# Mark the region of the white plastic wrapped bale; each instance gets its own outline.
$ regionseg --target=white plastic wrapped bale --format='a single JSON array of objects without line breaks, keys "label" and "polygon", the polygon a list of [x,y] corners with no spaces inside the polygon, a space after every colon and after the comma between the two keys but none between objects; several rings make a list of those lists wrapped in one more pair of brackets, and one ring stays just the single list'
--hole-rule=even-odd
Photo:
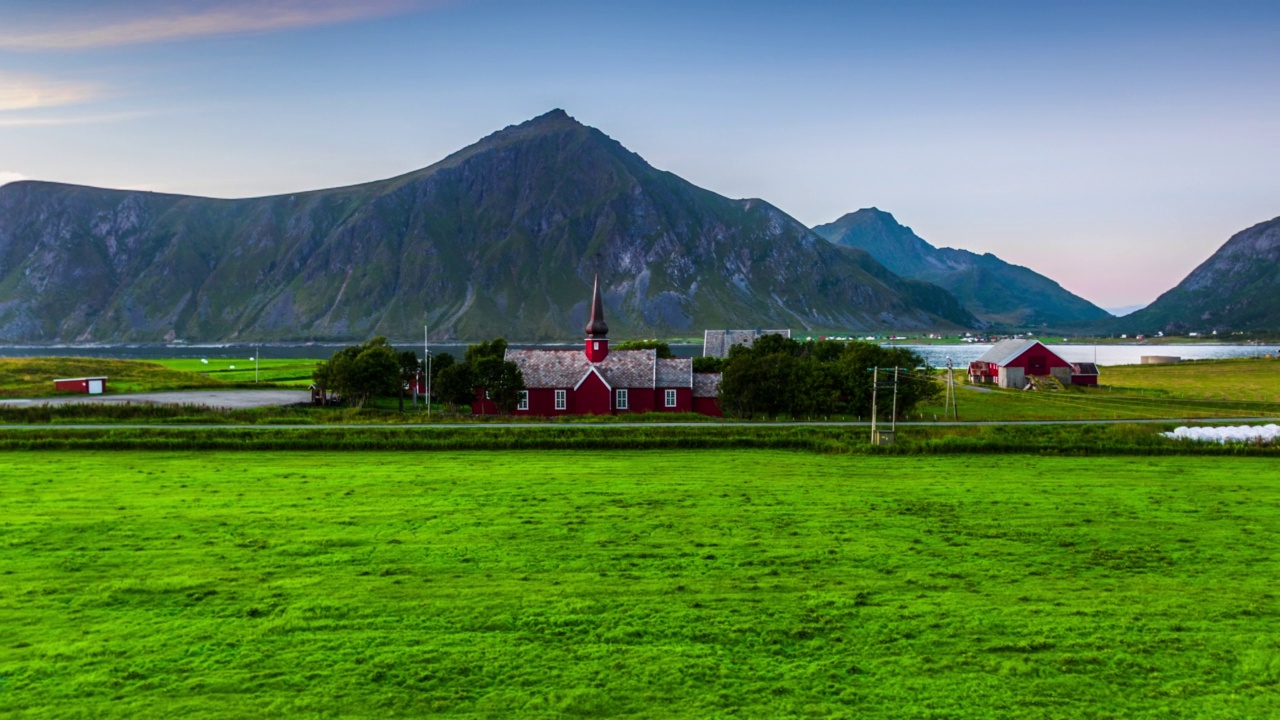
[{"label": "white plastic wrapped bale", "polygon": [[1179,440],[1188,440],[1206,442],[1215,442],[1223,444],[1232,442],[1251,443],[1260,441],[1266,443],[1273,443],[1280,439],[1280,425],[1270,424],[1263,426],[1237,426],[1179,427],[1171,432],[1161,433],[1166,437]]}]

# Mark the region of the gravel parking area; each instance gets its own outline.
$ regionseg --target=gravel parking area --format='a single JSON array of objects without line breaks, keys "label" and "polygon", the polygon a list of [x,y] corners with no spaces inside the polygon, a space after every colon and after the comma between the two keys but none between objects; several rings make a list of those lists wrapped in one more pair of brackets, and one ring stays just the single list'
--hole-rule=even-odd
[{"label": "gravel parking area", "polygon": [[84,395],[12,400],[0,400],[1,404],[25,406],[54,405],[85,403],[202,405],[210,407],[233,409],[279,406],[310,402],[310,391],[301,390],[191,390],[167,392],[100,395],[94,396]]}]

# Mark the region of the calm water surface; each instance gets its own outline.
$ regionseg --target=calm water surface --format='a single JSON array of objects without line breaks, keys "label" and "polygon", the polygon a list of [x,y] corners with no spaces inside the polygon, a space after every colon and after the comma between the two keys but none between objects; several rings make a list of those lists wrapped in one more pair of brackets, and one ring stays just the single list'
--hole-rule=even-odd
[{"label": "calm water surface", "polygon": [[[187,358],[249,359],[259,352],[259,346],[239,344],[197,345],[158,345],[137,344],[104,346],[0,346],[0,357],[56,356],[61,357],[95,357],[129,359]],[[1054,344],[1051,348],[1069,362],[1095,362],[1104,365],[1138,364],[1142,355],[1167,355],[1190,359],[1207,359],[1280,355],[1280,346],[1222,345],[1089,345]],[[900,344],[921,354],[932,366],[943,367],[949,356],[957,367],[965,366],[992,347],[985,344],[925,345]],[[265,344],[260,347],[261,359],[308,358],[327,358],[344,344]],[[701,354],[701,344],[672,344],[672,351],[678,357],[693,357]],[[433,356],[446,351],[460,360],[467,345],[440,344],[432,346]],[[581,347],[581,343],[542,345],[513,343],[512,347],[527,348],[569,349]],[[396,347],[421,351],[422,345],[402,344]]]}]

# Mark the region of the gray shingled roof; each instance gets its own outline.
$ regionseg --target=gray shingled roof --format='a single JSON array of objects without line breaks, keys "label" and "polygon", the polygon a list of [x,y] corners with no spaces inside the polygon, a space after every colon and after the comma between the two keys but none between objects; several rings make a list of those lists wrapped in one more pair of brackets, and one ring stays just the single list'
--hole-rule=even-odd
[{"label": "gray shingled roof", "polygon": [[657,362],[655,386],[661,388],[675,388],[692,387],[692,379],[693,371],[691,358],[673,358],[671,359],[658,359]]},{"label": "gray shingled roof", "polygon": [[604,361],[595,365],[611,387],[618,388],[654,388],[655,376],[656,350],[640,350],[611,351]]},{"label": "gray shingled roof", "polygon": [[751,346],[756,339],[765,335],[776,334],[789,338],[791,337],[790,329],[777,329],[773,330],[705,330],[703,355],[713,357],[726,357],[730,348],[735,345]]},{"label": "gray shingled roof", "polygon": [[722,377],[722,373],[695,373],[693,376],[693,397],[698,398],[715,398],[718,394],[718,390]]},{"label": "gray shingled roof", "polygon": [[988,362],[999,366],[1003,366],[1016,358],[1039,341],[1032,339],[1009,339],[997,342],[991,349],[978,358],[976,362]]},{"label": "gray shingled roof", "polygon": [[505,359],[518,365],[522,373],[526,387],[532,389],[555,388],[571,388],[585,375],[590,365],[582,350],[519,350],[507,349]]},{"label": "gray shingled roof", "polygon": [[[516,363],[520,368],[527,388],[535,389],[558,388],[573,388],[582,380],[592,366],[582,350],[519,350],[507,349],[505,359]],[[603,362],[593,365],[612,388],[654,388],[657,357],[654,350],[635,350],[612,351]]]}]

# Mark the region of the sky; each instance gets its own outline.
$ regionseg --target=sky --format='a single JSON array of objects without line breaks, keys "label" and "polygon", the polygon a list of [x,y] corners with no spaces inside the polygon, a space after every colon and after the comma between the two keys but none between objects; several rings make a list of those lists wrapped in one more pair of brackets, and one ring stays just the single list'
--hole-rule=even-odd
[{"label": "sky", "polygon": [[608,134],[655,165],[726,196],[764,198],[810,226],[860,208],[879,206],[935,245],[989,252],[1052,277],[1068,289],[1108,309],[1146,303],[1176,284],[1234,233],[1280,214],[1280,2],[854,2],[458,0],[58,0],[0,0],[0,184],[23,178],[223,197],[276,194],[376,180],[423,167],[502,127],[559,108]]}]

